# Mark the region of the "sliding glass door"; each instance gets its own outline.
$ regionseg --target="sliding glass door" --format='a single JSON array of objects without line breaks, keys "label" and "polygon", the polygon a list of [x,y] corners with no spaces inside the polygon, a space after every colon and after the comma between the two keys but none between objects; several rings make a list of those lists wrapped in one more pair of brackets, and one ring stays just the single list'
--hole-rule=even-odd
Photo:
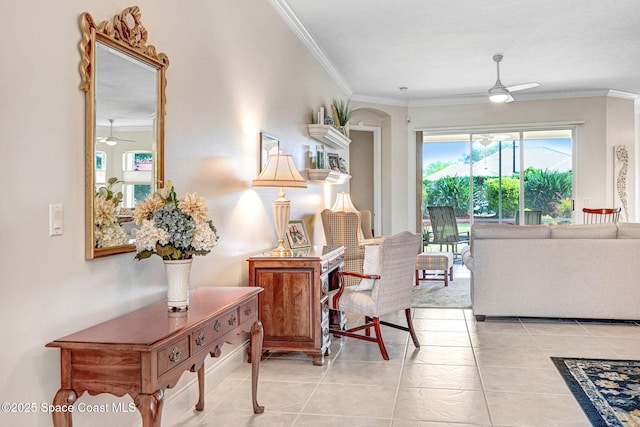
[{"label": "sliding glass door", "polygon": [[512,130],[505,132],[464,133],[445,135],[423,135],[422,206],[423,227],[428,230],[429,223],[426,206],[453,206],[459,226],[463,231],[473,222],[513,223],[517,224],[570,223],[572,219],[572,129],[551,130]]}]

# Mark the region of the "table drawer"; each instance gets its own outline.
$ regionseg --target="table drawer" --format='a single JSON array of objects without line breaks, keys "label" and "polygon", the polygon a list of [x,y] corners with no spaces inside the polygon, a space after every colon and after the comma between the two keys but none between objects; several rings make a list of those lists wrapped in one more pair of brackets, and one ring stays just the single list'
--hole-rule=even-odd
[{"label": "table drawer", "polygon": [[240,308],[240,324],[244,323],[247,320],[251,318],[257,318],[258,310],[258,303],[257,299],[254,299],[244,304]]},{"label": "table drawer", "polygon": [[158,351],[158,358],[157,362],[158,366],[158,374],[161,375],[178,365],[185,360],[189,358],[189,337],[186,336],[178,340],[175,340]]}]

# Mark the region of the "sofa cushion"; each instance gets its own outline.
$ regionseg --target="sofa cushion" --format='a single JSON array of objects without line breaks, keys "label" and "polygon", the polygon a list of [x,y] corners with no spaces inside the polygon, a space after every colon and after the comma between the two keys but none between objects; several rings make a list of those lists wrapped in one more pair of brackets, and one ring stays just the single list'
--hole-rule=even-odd
[{"label": "sofa cushion", "polygon": [[506,224],[474,224],[472,227],[472,240],[475,239],[546,239],[550,237],[550,227],[546,225],[522,226],[518,226]]},{"label": "sofa cushion", "polygon": [[606,224],[595,224],[573,225],[563,225],[551,227],[551,239],[616,239],[618,232],[618,228],[616,224],[608,223]]},{"label": "sofa cushion", "polygon": [[617,226],[618,229],[617,234],[618,239],[640,239],[640,223],[618,223]]}]

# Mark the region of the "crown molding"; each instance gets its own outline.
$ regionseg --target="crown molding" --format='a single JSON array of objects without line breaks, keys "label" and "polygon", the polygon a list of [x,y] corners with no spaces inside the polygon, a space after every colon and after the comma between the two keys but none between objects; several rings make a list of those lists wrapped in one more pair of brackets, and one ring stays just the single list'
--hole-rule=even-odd
[{"label": "crown molding", "polygon": [[351,86],[344,77],[338,70],[335,65],[327,56],[302,24],[288,4],[285,0],[267,0],[271,5],[283,19],[296,35],[307,47],[329,74],[340,88],[346,93],[349,99],[353,93]]}]

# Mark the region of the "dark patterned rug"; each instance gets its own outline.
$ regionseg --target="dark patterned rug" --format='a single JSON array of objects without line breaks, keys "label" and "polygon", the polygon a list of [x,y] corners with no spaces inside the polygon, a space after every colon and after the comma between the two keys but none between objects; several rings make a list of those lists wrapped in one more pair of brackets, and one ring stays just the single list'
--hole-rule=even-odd
[{"label": "dark patterned rug", "polygon": [[590,421],[593,427],[640,427],[640,361],[587,359],[579,358],[565,358],[551,357],[554,363]]}]

